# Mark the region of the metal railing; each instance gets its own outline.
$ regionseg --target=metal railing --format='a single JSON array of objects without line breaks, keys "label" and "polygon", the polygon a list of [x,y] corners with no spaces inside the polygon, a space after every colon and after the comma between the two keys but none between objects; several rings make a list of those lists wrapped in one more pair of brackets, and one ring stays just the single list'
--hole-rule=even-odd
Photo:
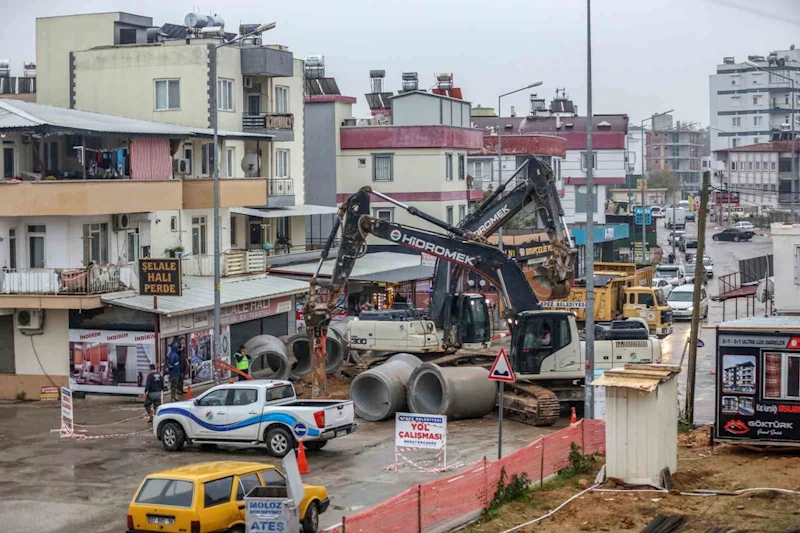
[{"label": "metal railing", "polygon": [[0,294],[74,295],[91,295],[115,292],[134,287],[136,283],[135,269],[127,265],[93,265],[89,267],[75,268],[47,268],[3,269],[0,273]]},{"label": "metal railing", "polygon": [[[291,246],[277,245],[269,250],[260,249],[242,250],[233,250],[222,253],[220,262],[221,275],[225,277],[266,272],[269,267],[269,261],[270,257],[313,251],[321,248],[322,244],[311,243],[297,246]],[[182,257],[182,273],[186,276],[197,276],[204,277],[213,275],[213,255],[209,254],[202,255],[191,255]]]},{"label": "metal railing", "polygon": [[293,178],[268,178],[268,196],[294,196]]},{"label": "metal railing", "polygon": [[287,113],[260,113],[256,114],[244,114],[242,119],[243,123],[243,129],[282,129],[293,130],[294,120],[293,114]]}]

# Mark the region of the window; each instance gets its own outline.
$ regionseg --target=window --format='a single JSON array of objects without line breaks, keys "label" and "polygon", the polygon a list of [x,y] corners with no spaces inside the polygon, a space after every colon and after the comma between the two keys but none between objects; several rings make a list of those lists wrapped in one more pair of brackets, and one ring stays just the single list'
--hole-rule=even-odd
[{"label": "window", "polygon": [[732,139],[732,147],[734,147],[735,148],[740,146],[740,139],[736,138]]},{"label": "window", "polygon": [[232,178],[234,174],[235,149],[235,148],[230,147],[226,149],[226,174],[228,178]]},{"label": "window", "polygon": [[147,479],[136,497],[136,503],[147,505],[167,506],[174,507],[191,508],[193,500],[194,488],[193,482],[189,481],[170,479]]},{"label": "window", "polygon": [[358,163],[357,163],[359,168],[365,168],[366,166],[366,158],[358,158]]},{"label": "window", "polygon": [[638,304],[643,305],[646,307],[654,307],[655,305],[654,299],[652,294],[644,293],[638,293]]},{"label": "window", "polygon": [[237,246],[237,219],[235,215],[230,215],[230,241],[232,247]]},{"label": "window", "polygon": [[178,219],[175,215],[170,218],[170,231],[174,231],[173,232],[178,230]]},{"label": "window", "polygon": [[740,127],[741,125],[741,117],[732,117],[732,126],[735,127]]},{"label": "window", "polygon": [[[581,169],[586,172],[587,169],[587,153],[582,151],[581,156]],[[595,169],[597,168],[597,152],[593,151],[592,158],[592,168]]]},{"label": "window", "polygon": [[275,152],[275,178],[288,178],[290,175],[290,151],[285,149],[277,149]]},{"label": "window", "polygon": [[183,158],[185,162],[185,174],[191,176],[193,167],[193,148],[191,143],[185,143],[183,151]]},{"label": "window", "polygon": [[201,174],[205,176],[210,176],[214,172],[215,156],[215,151],[213,143],[204,143],[201,148]]},{"label": "window", "polygon": [[731,78],[731,84],[732,86],[736,86],[741,85],[741,77],[738,75],[734,74]]},{"label": "window", "polygon": [[219,389],[211,392],[202,397],[198,401],[198,406],[206,407],[213,406],[226,406],[229,389]]},{"label": "window", "polygon": [[[576,203],[576,213],[587,213],[587,203],[588,189],[586,185],[575,187]],[[594,200],[593,202],[595,206],[593,212],[597,213],[597,186],[594,186],[592,191]]]},{"label": "window", "polygon": [[258,398],[258,389],[245,389],[235,388],[231,390],[233,390],[232,401],[231,406],[243,406],[251,404],[257,402]]},{"label": "window", "polygon": [[759,144],[760,142],[760,137],[754,137],[753,139],[753,143],[755,144]]},{"label": "window", "polygon": [[44,268],[45,264],[45,239],[46,225],[29,225],[27,227],[29,250],[29,268]]},{"label": "window", "polygon": [[200,217],[192,217],[192,255],[203,255],[207,253],[207,248],[206,244],[207,238],[207,232],[206,219],[205,215]]},{"label": "window", "polygon": [[737,167],[737,165],[736,161],[731,161],[731,171],[735,171]]},{"label": "window", "polygon": [[464,154],[459,154],[458,159],[458,180],[465,180],[466,176],[466,158]]},{"label": "window", "polygon": [[17,268],[17,258],[16,229],[9,229],[9,268],[13,270]]},{"label": "window", "polygon": [[234,82],[230,79],[218,79],[217,84],[217,109],[221,111],[234,111],[234,103],[233,90]]},{"label": "window", "polygon": [[290,113],[289,108],[289,88],[284,86],[275,86],[275,113],[286,114]]},{"label": "window", "polygon": [[278,244],[288,244],[290,241],[291,232],[290,229],[290,217],[280,217],[276,219],[276,240]]},{"label": "window", "polygon": [[776,353],[764,352],[764,398],[770,398],[796,400],[800,399],[800,354],[794,353]]},{"label": "window", "polygon": [[777,163],[773,161],[772,163],[771,161],[771,169],[772,171],[776,171],[777,167]]},{"label": "window", "polygon": [[231,477],[227,477],[222,479],[204,483],[204,507],[207,508],[226,503],[230,501],[233,478]]},{"label": "window", "polygon": [[756,106],[761,106],[762,104],[762,96],[760,95],[753,95],[753,105]]},{"label": "window", "polygon": [[247,93],[248,114],[255,115],[260,114],[261,106],[261,95],[258,93]]},{"label": "window", "polygon": [[286,485],[285,478],[275,469],[268,469],[260,471],[260,474],[265,486],[278,487],[283,487]]},{"label": "window", "polygon": [[126,256],[128,262],[134,262],[138,260],[139,256],[139,236],[138,229],[130,231],[129,230],[126,234],[127,253]]},{"label": "window", "polygon": [[466,206],[464,205],[459,205],[459,222],[460,222],[465,218],[466,214]]},{"label": "window", "polygon": [[731,99],[731,107],[741,107],[741,97],[739,96],[732,96]]},{"label": "window", "polygon": [[522,342],[523,349],[518,351],[516,355],[519,359],[511,363],[522,373],[539,373],[543,352],[550,353],[560,350],[571,343],[571,334],[569,321],[565,313],[564,315],[530,317],[525,319],[517,335],[524,335]]},{"label": "window", "polygon": [[391,154],[373,154],[373,181],[393,181],[393,162]]},{"label": "window", "polygon": [[252,490],[254,488],[262,485],[257,475],[254,473],[245,475],[239,477],[238,483],[236,500],[239,501],[243,501],[246,495],[248,495]]},{"label": "window", "polygon": [[453,181],[453,154],[452,153],[445,154],[446,172],[446,181]]},{"label": "window", "polygon": [[761,116],[754,116],[753,118],[753,122],[754,126],[761,126],[763,122],[763,117]]},{"label": "window", "polygon": [[454,210],[453,206],[447,206],[446,209],[446,222],[451,225],[455,224],[454,223]]},{"label": "window", "polygon": [[750,161],[748,163],[748,170],[751,171],[753,170],[753,163],[754,162]]},{"label": "window", "polygon": [[3,150],[3,178],[10,178],[16,175],[15,152],[14,143],[4,143]]},{"label": "window", "polygon": [[761,162],[757,161],[755,163],[755,170],[758,171],[760,170],[760,163]]},{"label": "window", "polygon": [[493,161],[484,159],[484,160],[468,161],[468,172],[473,178],[480,179],[492,179],[492,169]]},{"label": "window", "polygon": [[173,79],[171,80],[155,80],[155,86],[156,110],[173,110],[180,109],[180,80]]},{"label": "window", "polygon": [[390,222],[394,221],[393,220],[393,208],[378,208],[373,210],[373,216],[378,219]]},{"label": "window", "polygon": [[291,385],[281,386],[267,389],[266,402],[268,402],[292,398],[294,397],[294,391]]}]

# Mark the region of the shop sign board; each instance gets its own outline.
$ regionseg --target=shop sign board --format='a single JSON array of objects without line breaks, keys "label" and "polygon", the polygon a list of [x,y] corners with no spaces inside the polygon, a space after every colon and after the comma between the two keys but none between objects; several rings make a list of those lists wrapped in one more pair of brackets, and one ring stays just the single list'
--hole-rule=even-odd
[{"label": "shop sign board", "polygon": [[716,438],[726,441],[743,441],[779,444],[783,443],[795,445],[800,443],[800,350],[795,335],[741,332],[718,333],[717,340],[716,369],[717,380],[715,429]]},{"label": "shop sign board", "polygon": [[[291,312],[292,308],[291,295],[279,298],[269,298],[221,308],[221,322],[223,326],[247,321],[283,313]],[[213,317],[210,311],[202,311],[185,315],[171,316],[161,315],[160,320],[160,331],[162,338],[170,335],[187,333],[207,329],[213,327]]]},{"label": "shop sign board", "polygon": [[60,393],[59,387],[55,386],[42,386],[40,392],[40,401],[45,402],[55,402],[59,401],[59,397]]},{"label": "shop sign board", "polygon": [[154,259],[148,258],[139,260],[139,291],[140,295],[151,296],[182,296],[182,283],[181,260],[176,258],[164,259]]},{"label": "shop sign board", "polygon": [[68,435],[72,435],[74,432],[73,405],[72,391],[66,387],[61,387],[61,432]]},{"label": "shop sign board", "polygon": [[447,422],[447,417],[442,415],[415,414],[409,413],[396,413],[395,426],[395,448],[417,448],[439,450],[444,448],[446,444]]}]

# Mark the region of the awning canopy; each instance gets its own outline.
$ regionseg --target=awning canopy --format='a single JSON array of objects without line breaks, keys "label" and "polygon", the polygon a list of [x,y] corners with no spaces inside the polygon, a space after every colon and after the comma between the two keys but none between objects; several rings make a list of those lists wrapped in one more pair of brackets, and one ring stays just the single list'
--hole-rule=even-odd
[{"label": "awning canopy", "polygon": [[368,274],[357,276],[351,276],[351,280],[392,283],[397,283],[409,281],[424,280],[432,278],[435,270],[433,266],[423,265],[416,265]]},{"label": "awning canopy", "polygon": [[[377,281],[392,282],[407,281],[413,279],[426,279],[433,276],[433,267],[423,267],[430,270],[430,275],[425,275],[426,271],[417,267],[422,267],[420,256],[416,255],[392,252],[379,252],[366,255],[358,259],[353,268],[350,279],[356,281]],[[281,266],[268,269],[273,273],[301,277],[312,277],[319,262],[313,262]],[[324,262],[320,270],[320,277],[331,277],[336,259],[331,259]]]},{"label": "awning canopy", "polygon": [[275,218],[299,216],[304,216],[334,214],[338,211],[336,207],[313,205],[305,204],[296,206],[269,208],[264,207],[256,208],[243,207],[237,208],[231,208],[231,212],[244,215],[263,218]]},{"label": "awning canopy", "polygon": [[[214,295],[213,277],[193,277],[185,276],[183,280],[184,288],[182,296],[158,296],[157,309],[154,308],[154,297],[135,294],[130,291],[106,294],[102,296],[102,302],[146,312],[172,316],[213,309]],[[227,306],[265,299],[307,293],[309,288],[308,282],[268,275],[253,279],[229,280],[221,282],[221,306]]]}]

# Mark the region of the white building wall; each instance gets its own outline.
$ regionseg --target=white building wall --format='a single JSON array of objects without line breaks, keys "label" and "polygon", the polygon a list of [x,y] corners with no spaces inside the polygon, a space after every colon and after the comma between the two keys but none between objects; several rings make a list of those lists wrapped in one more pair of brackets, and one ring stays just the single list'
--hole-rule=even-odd
[{"label": "white building wall", "polygon": [[626,174],[637,175],[642,175],[642,152],[643,130],[639,129],[630,129],[626,137],[626,149],[628,156],[628,168]]},{"label": "white building wall", "polygon": [[726,175],[728,175],[732,190],[739,193],[741,204],[745,207],[760,206],[766,208],[778,208],[779,173],[778,168],[779,152],[732,152],[728,154]]},{"label": "white building wall", "polygon": [[775,310],[780,314],[800,314],[800,225],[771,224],[771,230],[773,242],[774,266],[774,281],[775,293],[774,298]]},{"label": "white building wall", "polygon": [[305,203],[304,195],[305,191],[304,148],[305,128],[304,111],[304,62],[299,59],[294,59],[294,77],[272,78],[273,91],[271,97],[270,111],[275,112],[274,104],[274,86],[289,87],[289,112],[294,115],[294,140],[289,142],[272,142],[272,162],[269,177],[275,177],[275,151],[281,149],[290,150],[289,176],[293,181],[295,196],[295,205],[301,205]]},{"label": "white building wall", "polygon": [[45,313],[43,334],[33,335],[25,335],[16,326],[16,318],[14,325],[14,338],[15,370],[17,375],[42,375],[46,373],[52,376],[69,376],[69,360],[68,349],[69,345],[68,324],[68,310],[47,309]]}]

